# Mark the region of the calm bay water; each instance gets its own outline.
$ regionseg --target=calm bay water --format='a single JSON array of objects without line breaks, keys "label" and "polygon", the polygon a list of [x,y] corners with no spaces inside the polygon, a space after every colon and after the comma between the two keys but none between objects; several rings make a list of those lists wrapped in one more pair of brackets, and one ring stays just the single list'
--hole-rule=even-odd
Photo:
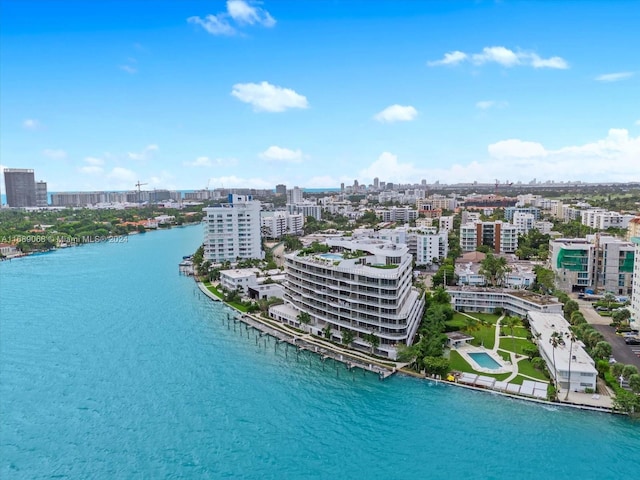
[{"label": "calm bay water", "polygon": [[130,237],[128,243],[87,245],[0,264],[0,479],[79,478],[260,478],[385,478],[497,478],[522,479],[561,478],[638,478],[637,458],[640,451],[640,424],[621,417],[547,407],[398,376],[381,382],[371,374],[351,373],[328,362],[323,370],[320,360],[274,348],[273,342],[256,345],[254,333],[248,338],[244,327],[230,328],[221,322],[229,310],[201,296],[191,278],[179,276],[177,265],[183,255],[193,252],[201,241],[201,228],[191,227]]}]

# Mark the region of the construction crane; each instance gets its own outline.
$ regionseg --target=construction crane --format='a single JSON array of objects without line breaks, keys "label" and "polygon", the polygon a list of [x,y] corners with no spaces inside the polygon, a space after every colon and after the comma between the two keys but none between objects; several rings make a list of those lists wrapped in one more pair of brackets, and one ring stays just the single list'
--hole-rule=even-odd
[{"label": "construction crane", "polygon": [[136,186],[138,190],[138,203],[141,204],[141,186],[146,185],[148,184],[146,183],[141,183],[138,179],[138,182],[133,186]]}]

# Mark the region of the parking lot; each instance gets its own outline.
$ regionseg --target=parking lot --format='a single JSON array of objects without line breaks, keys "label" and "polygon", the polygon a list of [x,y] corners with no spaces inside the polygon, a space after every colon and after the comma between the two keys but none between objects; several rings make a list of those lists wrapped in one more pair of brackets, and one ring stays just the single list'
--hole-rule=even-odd
[{"label": "parking lot", "polygon": [[594,309],[591,302],[579,299],[576,299],[579,305],[580,309],[588,323],[593,325],[595,329],[602,333],[606,340],[612,347],[612,355],[619,363],[635,365],[640,370],[640,345],[627,345],[621,335],[616,335],[614,328],[608,325],[611,321],[611,317],[601,317]]}]

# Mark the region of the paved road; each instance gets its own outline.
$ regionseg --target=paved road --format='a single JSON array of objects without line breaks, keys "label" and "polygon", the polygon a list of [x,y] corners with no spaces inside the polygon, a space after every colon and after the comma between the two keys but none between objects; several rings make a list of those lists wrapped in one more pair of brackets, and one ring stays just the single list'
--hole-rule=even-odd
[{"label": "paved road", "polygon": [[576,299],[584,316],[588,323],[593,325],[595,329],[602,333],[606,340],[612,347],[612,354],[616,361],[625,364],[632,364],[636,366],[640,369],[640,346],[630,346],[625,343],[623,337],[615,334],[614,328],[609,326],[611,319],[610,317],[602,317],[596,312],[590,302],[582,300]]}]

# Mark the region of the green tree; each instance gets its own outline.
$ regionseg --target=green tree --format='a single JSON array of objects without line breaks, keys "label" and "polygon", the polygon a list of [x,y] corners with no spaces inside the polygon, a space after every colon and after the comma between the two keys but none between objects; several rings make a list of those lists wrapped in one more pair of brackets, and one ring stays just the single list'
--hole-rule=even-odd
[{"label": "green tree", "polygon": [[611,356],[612,350],[611,346],[608,342],[604,341],[599,341],[593,348],[591,351],[591,356],[596,360],[602,360],[607,359]]},{"label": "green tree", "polygon": [[516,353],[516,344],[515,340],[514,331],[515,327],[519,326],[522,324],[521,320],[517,317],[511,316],[507,316],[501,320],[501,325],[509,329],[512,338],[513,346],[513,352]]},{"label": "green tree", "polygon": [[633,414],[637,411],[640,406],[640,397],[633,393],[625,390],[619,390],[613,399],[613,409],[625,413]]},{"label": "green tree", "polygon": [[479,273],[485,277],[487,284],[495,286],[502,284],[505,275],[509,270],[506,258],[502,257],[496,257],[490,253],[486,255],[485,259],[480,262],[480,268]]},{"label": "green tree", "polygon": [[607,304],[607,308],[610,309],[611,307],[611,303],[615,301],[616,298],[615,295],[610,292],[606,292],[603,297],[603,301]]},{"label": "green tree", "polygon": [[534,272],[536,276],[536,282],[538,289],[545,293],[549,293],[552,292],[555,286],[555,275],[553,270],[545,268],[539,264],[534,267]]},{"label": "green tree", "polygon": [[311,316],[308,312],[304,311],[300,311],[296,318],[303,325],[308,326],[311,322]]},{"label": "green tree", "polygon": [[325,337],[325,338],[330,339],[332,334],[331,324],[327,323],[324,329],[323,328],[323,333]]},{"label": "green tree", "polygon": [[627,309],[625,308],[620,310],[616,310],[612,315],[613,320],[621,325],[628,324],[631,317],[631,312]]},{"label": "green tree", "polygon": [[415,365],[416,358],[419,352],[416,344],[409,346],[400,343],[397,347],[396,361],[404,363],[413,364]]},{"label": "green tree", "polygon": [[624,380],[629,381],[630,377],[635,374],[638,374],[638,368],[634,365],[625,365],[623,369],[621,374],[624,379]]},{"label": "green tree", "polygon": [[629,385],[633,392],[637,394],[640,393],[640,375],[638,374],[631,374],[628,381]]},{"label": "green tree", "polygon": [[624,368],[624,364],[620,363],[615,363],[609,367],[612,375],[618,380],[621,375]]},{"label": "green tree", "polygon": [[427,374],[438,375],[442,377],[446,375],[449,371],[450,367],[449,361],[442,357],[436,357],[428,356],[423,359],[424,364],[424,368]]},{"label": "green tree", "polygon": [[570,316],[570,323],[573,325],[577,325],[581,324],[586,323],[586,320],[583,314],[579,311],[574,311]]},{"label": "green tree", "polygon": [[579,304],[574,300],[569,300],[564,304],[563,309],[563,310],[565,317],[565,318],[570,319],[572,314],[577,311],[579,311]]},{"label": "green tree", "polygon": [[380,344],[380,338],[373,332],[370,333],[365,335],[364,338],[365,341],[370,344],[371,348],[371,353],[373,354],[375,350]]},{"label": "green tree", "polygon": [[553,370],[554,368],[553,376],[553,380],[557,387],[557,378],[558,376],[556,367],[555,356],[555,350],[559,347],[565,345],[565,343],[562,334],[556,331],[554,331],[551,335],[549,339],[549,343],[551,344],[552,348],[552,352]]},{"label": "green tree", "polygon": [[342,343],[347,346],[350,346],[353,341],[354,341],[355,337],[354,333],[350,330],[345,329],[341,331],[342,335]]}]

